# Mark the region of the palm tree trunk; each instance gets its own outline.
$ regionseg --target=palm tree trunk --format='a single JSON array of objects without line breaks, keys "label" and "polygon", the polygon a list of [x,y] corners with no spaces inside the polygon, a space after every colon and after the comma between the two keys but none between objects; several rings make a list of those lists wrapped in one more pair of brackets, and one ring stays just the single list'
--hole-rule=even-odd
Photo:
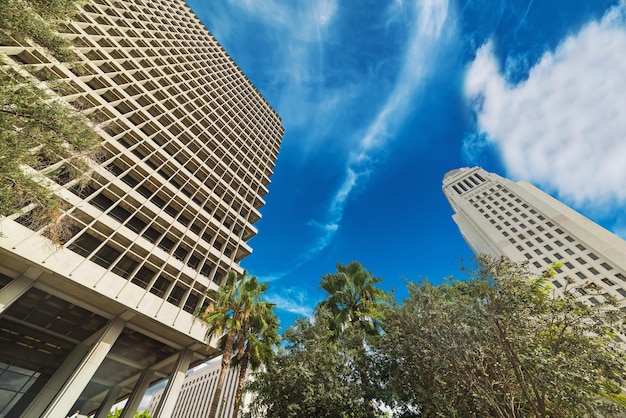
[{"label": "palm tree trunk", "polygon": [[219,400],[221,395],[226,374],[228,368],[230,364],[232,353],[232,345],[234,336],[229,332],[226,337],[225,346],[222,357],[220,374],[218,380],[212,400],[208,418],[216,418],[219,406]]},{"label": "palm tree trunk", "polygon": [[244,384],[250,356],[250,347],[249,343],[246,347],[241,360],[237,386],[234,402],[234,405],[232,418],[237,418],[239,408]]}]

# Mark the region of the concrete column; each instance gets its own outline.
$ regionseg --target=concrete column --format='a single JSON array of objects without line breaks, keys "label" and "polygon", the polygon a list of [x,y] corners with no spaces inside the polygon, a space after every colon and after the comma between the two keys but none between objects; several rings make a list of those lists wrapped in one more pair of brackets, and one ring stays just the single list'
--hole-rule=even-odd
[{"label": "concrete column", "polygon": [[31,266],[24,274],[19,277],[14,279],[0,290],[0,313],[1,313],[17,300],[32,287],[36,280],[43,271]]},{"label": "concrete column", "polygon": [[66,416],[97,370],[106,357],[111,348],[125,327],[127,319],[119,317],[111,320],[98,340],[89,350],[87,354],[82,360],[50,404],[41,416],[41,418],[57,418]]},{"label": "concrete column", "polygon": [[43,412],[63,386],[80,363],[87,354],[90,347],[84,344],[78,344],[73,350],[35,398],[24,411],[20,418],[38,417],[42,416]]},{"label": "concrete column", "polygon": [[180,353],[174,368],[171,374],[167,385],[163,393],[158,406],[155,412],[154,418],[169,418],[172,416],[175,405],[183,385],[185,376],[189,368],[189,366],[192,356],[192,351],[188,349],[183,349]]},{"label": "concrete column", "polygon": [[118,397],[121,391],[122,387],[117,385],[109,389],[105,398],[101,404],[94,418],[106,418],[113,405],[115,405]]},{"label": "concrete column", "polygon": [[134,418],[135,414],[148,387],[155,373],[153,369],[146,369],[141,375],[138,380],[124,408],[120,418]]}]

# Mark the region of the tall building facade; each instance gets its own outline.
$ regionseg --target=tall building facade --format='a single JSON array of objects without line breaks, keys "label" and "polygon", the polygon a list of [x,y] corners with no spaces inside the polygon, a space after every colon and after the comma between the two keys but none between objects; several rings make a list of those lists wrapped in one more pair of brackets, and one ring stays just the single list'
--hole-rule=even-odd
[{"label": "tall building facade", "polygon": [[[208,415],[211,401],[212,401],[221,366],[221,361],[215,361],[204,367],[189,372],[185,378],[182,389],[170,418],[204,417]],[[232,417],[234,405],[233,403],[237,385],[239,372],[239,368],[229,368],[225,378],[222,393],[219,402],[218,416],[227,417]],[[157,409],[165,390],[158,390],[152,397],[148,406],[147,411],[152,415]],[[244,393],[244,399],[242,399],[242,405],[246,403],[246,399],[250,397]]]},{"label": "tall building facade", "polygon": [[218,350],[205,344],[205,327],[193,314],[209,302],[204,295],[208,288],[217,288],[228,269],[243,271],[238,263],[252,251],[247,241],[254,236],[283,133],[281,119],[182,0],[92,0],[59,31],[72,41],[80,65],[65,65],[35,46],[8,39],[0,46],[5,62],[41,79],[53,79],[64,102],[80,110],[93,121],[102,140],[103,155],[86,185],[66,181],[64,161],[49,161],[33,169],[66,204],[65,217],[71,221],[71,237],[58,249],[28,222],[29,208],[18,214],[0,219],[0,417],[65,417],[78,410],[101,418],[121,399],[129,398],[123,417],[132,417],[148,385],[167,378],[169,382],[154,412],[154,417],[170,417],[188,369],[218,354]]},{"label": "tall building facade", "polygon": [[566,278],[578,284],[587,282],[594,283],[600,290],[601,296],[586,294],[585,289],[580,289],[579,297],[595,304],[600,302],[599,297],[613,296],[620,300],[626,299],[626,242],[577,212],[525,181],[514,182],[477,167],[452,170],[445,175],[443,182],[443,191],[454,211],[453,217],[467,243],[475,254],[503,255],[515,261],[527,261],[530,268],[539,274],[554,262],[562,262],[563,266],[551,283],[557,292],[564,289],[568,283]]}]

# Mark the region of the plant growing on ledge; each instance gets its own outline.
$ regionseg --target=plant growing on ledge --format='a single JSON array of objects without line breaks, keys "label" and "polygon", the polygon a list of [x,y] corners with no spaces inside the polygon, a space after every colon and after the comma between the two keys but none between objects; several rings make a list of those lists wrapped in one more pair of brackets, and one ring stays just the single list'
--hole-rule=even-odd
[{"label": "plant growing on ledge", "polygon": [[[62,243],[65,233],[69,228],[63,218],[63,201],[48,188],[43,180],[46,175],[61,185],[79,179],[89,172],[88,159],[95,156],[101,141],[82,114],[55,99],[54,94],[25,72],[19,64],[12,63],[5,57],[0,58],[0,215],[6,216],[22,212],[21,220],[34,231],[45,228],[44,233],[56,244]],[[43,47],[60,60],[72,60],[73,54],[69,47],[69,42],[56,33],[55,28],[58,23],[77,11],[78,0],[53,1],[31,0],[0,0],[0,43],[5,44]]]}]

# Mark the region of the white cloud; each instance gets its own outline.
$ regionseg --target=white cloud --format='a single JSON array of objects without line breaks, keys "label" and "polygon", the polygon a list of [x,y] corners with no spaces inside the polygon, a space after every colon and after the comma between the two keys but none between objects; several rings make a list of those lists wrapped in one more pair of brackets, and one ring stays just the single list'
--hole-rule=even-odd
[{"label": "white cloud", "polygon": [[[509,85],[499,68],[490,42],[480,48],[466,75],[465,93],[476,111],[479,130],[498,148],[509,175],[515,178],[522,178],[556,192],[565,199],[577,205],[604,206],[611,202],[626,203],[626,6],[616,6],[610,10],[600,22],[591,22],[578,33],[567,38],[552,52],[547,52],[531,70],[527,79],[515,86]],[[466,150],[476,148],[476,143],[467,143]]]},{"label": "white cloud", "polygon": [[307,292],[302,289],[291,287],[293,288],[288,288],[280,289],[280,292],[268,292],[266,299],[268,302],[276,304],[276,309],[281,310],[306,317],[311,317],[314,313],[315,303],[310,302]]},{"label": "white cloud", "polygon": [[[351,154],[346,168],[344,180],[332,198],[328,209],[327,220],[323,225],[324,232],[317,244],[306,254],[308,260],[330,244],[339,227],[349,195],[371,174],[375,161],[374,154],[393,137],[394,132],[406,116],[409,105],[416,92],[428,75],[433,63],[431,57],[442,41],[442,31],[448,16],[448,1],[424,0],[414,2],[416,20],[403,59],[403,64],[398,74],[397,80],[386,100],[371,122],[367,125],[357,143],[356,151]],[[397,15],[397,9],[405,6],[401,3],[390,5],[390,15]]]}]

